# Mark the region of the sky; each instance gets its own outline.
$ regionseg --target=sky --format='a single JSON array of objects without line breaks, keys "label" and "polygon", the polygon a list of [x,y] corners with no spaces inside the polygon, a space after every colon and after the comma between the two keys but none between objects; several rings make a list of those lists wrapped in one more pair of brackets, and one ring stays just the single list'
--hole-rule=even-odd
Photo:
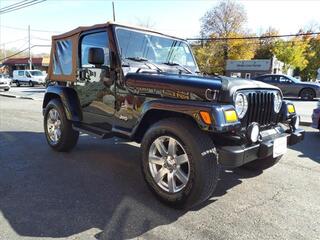
[{"label": "sky", "polygon": [[[62,33],[77,27],[102,23],[112,20],[112,5],[111,1],[103,0],[48,0],[44,2],[30,7],[0,15],[0,48],[10,48],[23,49],[28,46],[27,37],[27,29],[29,24],[31,28],[31,45],[45,45],[50,44],[51,35]],[[127,0],[115,0],[116,21],[133,25],[144,23],[148,23],[153,29],[179,37],[186,38],[194,37],[198,36],[200,29],[200,19],[206,12],[217,4],[217,1],[187,0],[174,1],[166,0],[159,1],[145,0],[141,1]],[[320,24],[320,1],[315,0],[311,1],[306,0],[302,1],[274,0],[265,1],[261,0],[237,0],[243,4],[247,14],[248,19],[246,27],[253,33],[259,34],[267,29],[271,26],[279,30],[281,34],[290,34],[295,33],[301,28],[316,24]],[[20,1],[22,0],[0,0],[0,8]],[[49,52],[51,48],[45,47],[38,47],[32,49],[32,53]]]}]

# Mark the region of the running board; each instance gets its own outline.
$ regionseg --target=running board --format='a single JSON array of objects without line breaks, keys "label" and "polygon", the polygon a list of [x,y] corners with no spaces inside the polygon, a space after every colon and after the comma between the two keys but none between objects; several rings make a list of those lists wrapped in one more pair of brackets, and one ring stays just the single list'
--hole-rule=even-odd
[{"label": "running board", "polygon": [[96,128],[90,127],[83,125],[75,125],[73,124],[72,126],[74,130],[84,133],[85,133],[92,136],[97,138],[102,139],[112,138],[114,135],[113,136],[112,132],[106,131],[101,131],[101,130]]}]

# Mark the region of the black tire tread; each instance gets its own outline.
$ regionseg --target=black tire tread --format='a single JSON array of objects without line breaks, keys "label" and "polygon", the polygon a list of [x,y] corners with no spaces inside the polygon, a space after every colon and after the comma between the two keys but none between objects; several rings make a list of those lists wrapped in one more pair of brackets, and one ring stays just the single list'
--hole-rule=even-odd
[{"label": "black tire tread", "polygon": [[[159,131],[159,127],[164,129],[163,130],[164,135],[166,132],[165,128],[170,126],[174,128],[178,131],[182,131],[188,136],[192,137],[193,141],[196,146],[192,146],[193,150],[196,156],[191,156],[194,158],[200,155],[201,159],[197,159],[194,161],[203,161],[207,164],[199,164],[200,168],[201,176],[203,184],[196,186],[196,193],[191,195],[186,199],[177,199],[174,202],[168,199],[163,199],[164,196],[159,196],[157,192],[148,184],[153,193],[162,201],[174,207],[179,208],[191,208],[196,206],[207,200],[212,194],[217,184],[220,170],[220,166],[218,163],[217,154],[213,158],[211,153],[201,157],[201,152],[214,148],[214,145],[212,141],[209,136],[199,130],[195,124],[188,120],[180,118],[168,118],[160,121],[151,126],[146,133],[142,141],[141,145],[143,149],[143,154],[146,150],[145,147],[147,144],[148,138],[155,134],[155,135],[160,133],[155,131]],[[143,170],[144,177],[147,182],[148,183],[146,174],[144,169],[142,166]]]},{"label": "black tire tread", "polygon": [[72,127],[72,123],[67,119],[63,106],[59,98],[55,98],[51,100],[50,100],[46,107],[44,118],[45,117],[45,119],[48,113],[51,108],[56,108],[56,109],[59,113],[62,123],[62,134],[61,139],[59,143],[55,145],[51,144],[50,140],[48,139],[46,125],[46,120],[44,119],[44,128],[46,136],[47,141],[50,147],[59,152],[67,152],[74,148],[77,143],[79,136],[79,132],[74,130]]},{"label": "black tire tread", "polygon": [[311,88],[305,88],[303,89],[302,89],[300,93],[300,97],[302,98],[304,94],[303,93],[307,91],[312,92],[312,96],[313,97],[309,98],[309,100],[313,100],[313,98],[317,97],[315,95],[315,91]]}]

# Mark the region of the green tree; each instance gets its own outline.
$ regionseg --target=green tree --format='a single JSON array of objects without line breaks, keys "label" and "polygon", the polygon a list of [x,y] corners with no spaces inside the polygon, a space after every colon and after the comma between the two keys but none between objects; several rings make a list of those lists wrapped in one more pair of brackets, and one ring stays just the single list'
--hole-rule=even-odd
[{"label": "green tree", "polygon": [[305,55],[306,58],[308,62],[307,66],[303,69],[302,69],[300,73],[301,77],[303,80],[307,80],[316,79],[317,75],[317,71],[320,67],[320,35],[316,35],[318,36],[308,38],[309,46]]},{"label": "green tree", "polygon": [[288,41],[278,40],[275,44],[272,50],[272,52],[280,61],[284,62],[284,69],[287,70],[291,67],[295,68],[299,68],[301,70],[305,69],[308,65],[308,61],[306,57],[306,53],[309,46],[308,45],[308,41],[302,41],[304,40],[298,37],[295,37]]}]

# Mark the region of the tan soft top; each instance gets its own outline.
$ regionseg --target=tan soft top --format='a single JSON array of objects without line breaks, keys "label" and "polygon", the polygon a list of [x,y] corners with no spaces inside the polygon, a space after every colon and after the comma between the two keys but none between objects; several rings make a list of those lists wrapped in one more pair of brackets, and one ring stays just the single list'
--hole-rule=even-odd
[{"label": "tan soft top", "polygon": [[105,29],[111,25],[128,28],[135,29],[133,30],[147,31],[151,33],[157,34],[172,38],[178,39],[184,41],[184,39],[178,38],[149,29],[117,23],[108,21],[110,22],[102,24],[98,24],[90,26],[82,26],[62,34],[52,36],[52,45],[50,59],[50,63],[48,73],[48,79],[54,81],[76,81],[77,75],[77,66],[78,42],[81,34],[86,31],[97,29]]},{"label": "tan soft top", "polygon": [[80,34],[83,32],[100,28],[105,28],[111,25],[122,27],[124,27],[138,30],[152,32],[150,33],[155,33],[161,35],[177,39],[184,41],[186,39],[184,39],[167,34],[162,33],[152,29],[136,26],[125,24],[120,23],[116,22],[109,21],[106,23],[101,24],[97,24],[90,26],[81,26],[77,28],[62,34],[52,36],[52,39],[59,39],[68,38],[74,35]]}]

